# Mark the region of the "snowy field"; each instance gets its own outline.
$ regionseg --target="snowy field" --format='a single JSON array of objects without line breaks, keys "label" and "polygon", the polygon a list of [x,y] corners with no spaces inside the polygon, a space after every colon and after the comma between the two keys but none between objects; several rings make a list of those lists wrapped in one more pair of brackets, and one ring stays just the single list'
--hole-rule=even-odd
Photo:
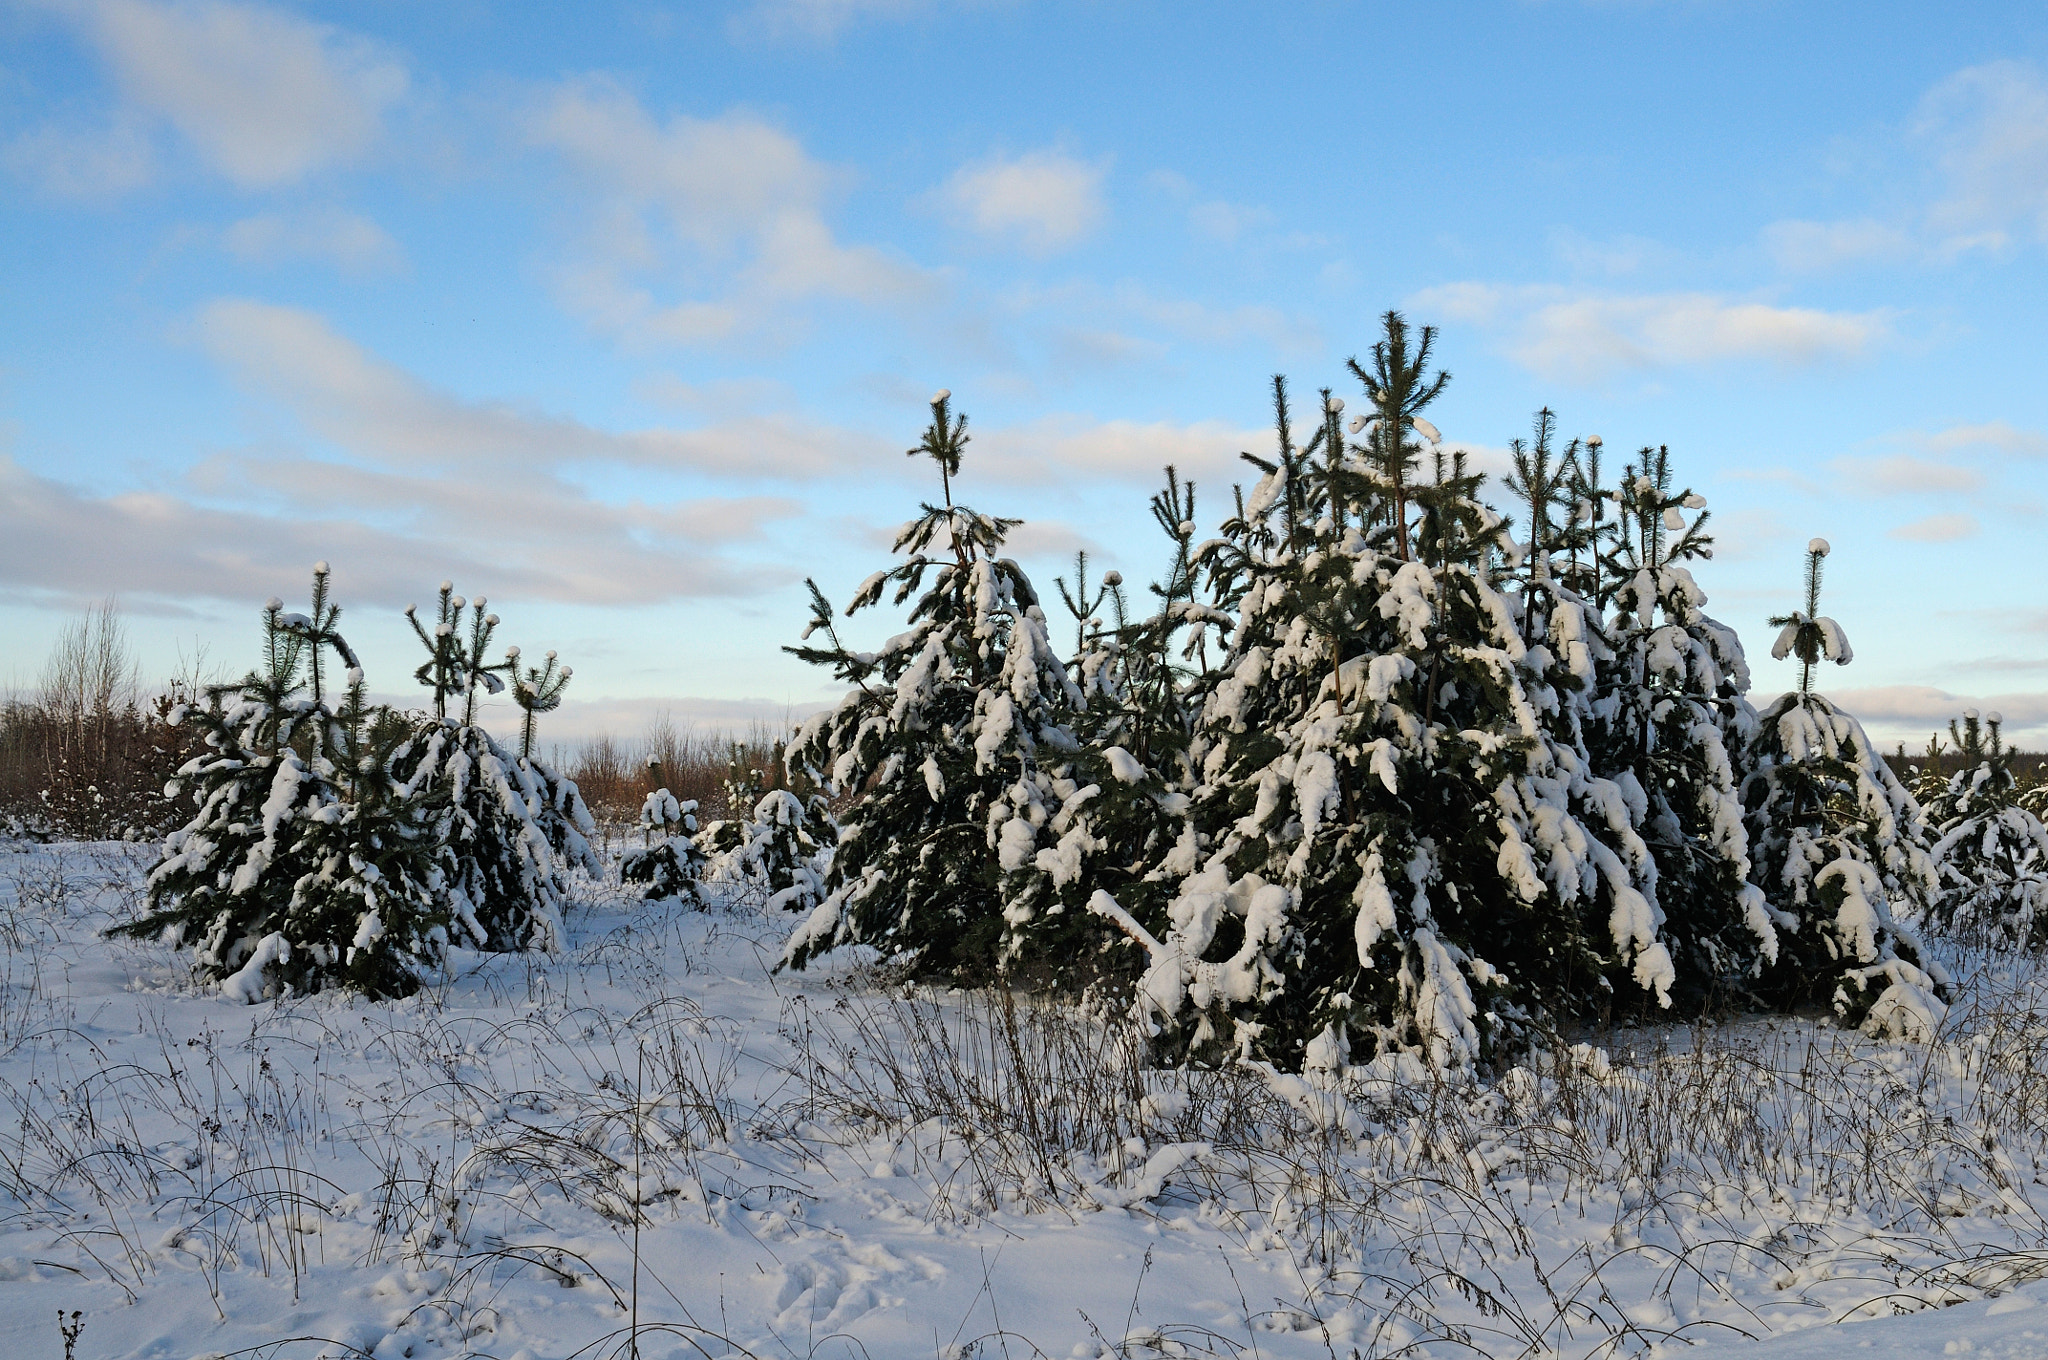
[{"label": "snowy field", "polygon": [[988,996],[905,991],[851,960],[795,976],[770,974],[790,922],[740,900],[704,912],[635,903],[588,884],[561,956],[462,956],[448,978],[401,1004],[330,996],[243,1007],[195,985],[179,955],[98,935],[135,912],[149,850],[133,846],[0,847],[1,1330],[9,1360],[64,1354],[54,1314],[80,1312],[76,1357],[615,1357],[643,1357],[1292,1356],[2048,1356],[2048,1184],[2048,977],[2033,959],[1951,957],[1964,989],[1939,1043],[1890,1045],[1798,1019],[1602,1036],[1488,1087],[1451,1088],[1389,1071],[1355,1072],[1335,1091],[1251,1068],[1214,1073],[1146,1073],[1121,1026]]}]

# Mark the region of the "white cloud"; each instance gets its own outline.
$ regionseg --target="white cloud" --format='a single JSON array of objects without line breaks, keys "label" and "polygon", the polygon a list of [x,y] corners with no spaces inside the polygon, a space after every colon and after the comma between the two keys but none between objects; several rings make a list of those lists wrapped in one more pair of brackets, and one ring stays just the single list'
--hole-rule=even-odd
[{"label": "white cloud", "polygon": [[1988,448],[2015,455],[2038,456],[2048,453],[2048,436],[2036,431],[2021,429],[2001,420],[1955,425],[1919,438],[1923,446],[1935,452],[1945,452],[1967,448]]},{"label": "white cloud", "polygon": [[1244,480],[1249,469],[1237,456],[1242,449],[1264,454],[1274,442],[1270,430],[1241,430],[1219,420],[1182,424],[1168,422],[1102,421],[1071,414],[1046,416],[1018,425],[974,433],[974,469],[983,475],[1009,482],[1044,482],[1066,472],[1094,477],[1154,481],[1168,463],[1221,494],[1231,481]]},{"label": "white cloud", "polygon": [[1235,244],[1245,233],[1273,224],[1273,214],[1267,209],[1254,205],[1240,205],[1218,200],[1198,204],[1189,210],[1190,225],[1196,234],[1226,244]]},{"label": "white cloud", "polygon": [[1071,247],[1091,235],[1106,215],[1101,188],[1107,165],[1084,162],[1056,151],[1035,151],[1013,159],[996,157],[961,167],[946,184],[941,195],[956,221],[988,238],[1012,242],[1033,254],[1043,255]]},{"label": "white cloud", "polygon": [[403,264],[403,251],[380,225],[363,215],[337,210],[290,213],[265,213],[235,221],[221,236],[225,250],[246,262],[268,264],[301,258],[329,263],[351,272],[366,272],[396,268]]},{"label": "white cloud", "polygon": [[98,126],[82,127],[49,124],[16,137],[6,147],[5,158],[10,170],[34,182],[45,193],[58,198],[87,199],[114,197],[149,183],[154,173],[152,150],[147,134],[133,117],[115,116]]},{"label": "white cloud", "polygon": [[[1903,454],[1874,458],[1838,458],[1831,465],[1837,479],[1834,485],[1865,494],[1901,494],[1918,495],[1943,492],[1975,492],[1983,487],[1985,479],[1982,473],[1974,469]],[[1895,531],[1900,536],[1914,536]]]},{"label": "white cloud", "polygon": [[1873,734],[1893,738],[1942,730],[1966,708],[2002,714],[2007,737],[2048,725],[2048,692],[1961,695],[1930,686],[1894,685],[1830,690],[1829,697],[1873,730]]},{"label": "white cloud", "polygon": [[1928,220],[1945,253],[2006,246],[2015,232],[2048,243],[2048,85],[2032,67],[2019,62],[1999,61],[1961,70],[1935,86],[1922,101],[1914,129],[1917,139],[1932,149],[1945,184],[1943,195],[1931,208]]},{"label": "white cloud", "polygon": [[1888,532],[1888,537],[1907,541],[1937,543],[1951,542],[1975,536],[1979,528],[1976,517],[1966,513],[1942,513],[1928,516],[1894,528]]},{"label": "white cloud", "polygon": [[822,40],[834,39],[842,30],[867,19],[899,19],[931,8],[934,0],[758,0],[748,9],[732,17],[727,26],[735,36],[794,37]]},{"label": "white cloud", "polygon": [[[533,145],[556,154],[580,184],[587,225],[583,258],[564,267],[557,276],[557,291],[569,308],[601,328],[646,343],[695,344],[723,339],[748,326],[771,328],[783,318],[779,305],[820,296],[876,304],[900,303],[930,293],[933,281],[923,271],[875,248],[841,244],[824,218],[824,205],[841,187],[844,176],[812,159],[791,135],[749,115],[734,113],[709,121],[679,114],[659,123],[630,93],[608,78],[588,77],[555,86],[531,113],[526,130]],[[661,300],[641,278],[674,284],[706,275],[729,281],[723,296]]]},{"label": "white cloud", "polygon": [[694,430],[653,429],[618,433],[500,401],[475,401],[441,390],[364,350],[311,312],[243,299],[223,299],[202,308],[194,330],[199,343],[247,390],[284,405],[306,429],[355,456],[402,468],[420,465],[443,468],[547,467],[574,460],[676,468],[737,477],[810,477],[842,469],[869,449],[850,434],[785,415],[744,416]]},{"label": "white cloud", "polygon": [[[33,473],[11,459],[0,457],[0,583],[37,592],[223,599],[237,602],[298,586],[313,559],[331,560],[353,601],[397,606],[417,598],[432,582],[450,576],[476,582],[495,593],[586,603],[617,603],[748,592],[781,583],[758,573],[744,572],[689,543],[641,541],[625,522],[551,530],[548,517],[560,514],[561,485],[533,485],[527,518],[540,528],[517,537],[424,531],[416,520],[381,526],[335,510],[329,476],[307,476],[311,491],[275,511],[201,504],[190,496],[155,491],[100,496]],[[422,503],[459,513],[483,486],[440,481],[421,484]],[[308,468],[284,465],[279,475],[308,475]]]},{"label": "white cloud", "polygon": [[1701,293],[1616,294],[1587,292],[1546,285],[1508,286],[1463,282],[1423,290],[1410,304],[1420,314],[1473,324],[1501,335],[1508,357],[1544,377],[1588,384],[1625,372],[1748,360],[1787,365],[1857,357],[1877,347],[1892,334],[1884,312],[1849,313],[1777,306]]},{"label": "white cloud", "polygon": [[1762,238],[1765,248],[1780,267],[1791,272],[1820,272],[1857,263],[1896,260],[1913,252],[1913,243],[1908,233],[1887,224],[1866,218],[1831,222],[1788,220],[1772,223],[1763,230]]},{"label": "white cloud", "polygon": [[[361,159],[379,139],[386,113],[406,94],[410,78],[402,61],[373,43],[275,7],[218,0],[92,0],[68,9],[111,72],[128,110],[161,118],[179,131],[214,170],[246,188],[294,183],[319,170]],[[135,159],[133,136],[117,118],[113,138],[100,154],[126,166]]]}]

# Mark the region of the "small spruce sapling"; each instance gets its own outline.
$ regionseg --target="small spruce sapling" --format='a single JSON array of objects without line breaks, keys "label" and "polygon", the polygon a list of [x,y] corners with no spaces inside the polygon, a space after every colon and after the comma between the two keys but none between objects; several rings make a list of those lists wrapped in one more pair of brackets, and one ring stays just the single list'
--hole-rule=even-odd
[{"label": "small spruce sapling", "polygon": [[[182,767],[170,793],[189,792],[198,809],[191,821],[167,837],[161,860],[146,880],[150,911],[111,933],[193,945],[199,976],[219,983],[224,994],[247,1002],[342,985],[376,996],[407,995],[444,958],[450,915],[434,847],[435,822],[392,777],[403,728],[368,704],[361,669],[337,628],[340,610],[329,601],[325,563],[315,570],[313,612],[288,615],[275,597],[264,608],[264,662],[240,682],[206,687],[204,707],[172,715],[202,730],[206,751]],[[309,692],[325,649],[333,649],[348,669],[348,698],[337,715]]]},{"label": "small spruce sapling", "polygon": [[[511,646],[496,663],[487,659],[500,620],[482,596],[467,601],[443,581],[433,629],[423,626],[414,607],[405,611],[429,656],[414,676],[432,691],[435,712],[400,757],[399,769],[411,793],[434,809],[443,823],[442,866],[456,920],[472,943],[491,950],[560,949],[567,942],[563,918],[571,869],[602,873],[589,841],[595,827],[575,785],[530,754],[535,716],[556,706],[571,673],[549,654],[546,666],[519,675],[520,650]],[[521,754],[514,755],[475,722],[481,696],[504,692],[508,676],[523,714]],[[462,699],[462,719],[448,716],[452,699]]]},{"label": "small spruce sapling", "polygon": [[1770,620],[1782,630],[1772,651],[1776,659],[1799,658],[1801,685],[1761,711],[1742,786],[1753,878],[1777,915],[1779,955],[1760,981],[1760,990],[1781,1004],[1828,1003],[1845,1023],[1911,1038],[1930,1038],[1944,1014],[1949,979],[1901,919],[1922,916],[1939,884],[1920,809],[1856,720],[1811,688],[1815,668],[1824,660],[1846,665],[1853,656],[1842,628],[1817,612],[1827,541],[1815,538],[1806,552],[1804,608]]},{"label": "small spruce sapling", "polygon": [[872,653],[848,648],[837,632],[833,608],[814,582],[805,644],[785,649],[851,686],[839,705],[805,723],[787,753],[792,769],[847,799],[822,901],[787,943],[785,964],[798,967],[839,943],[867,943],[929,975],[986,978],[995,968],[1003,923],[1000,875],[992,841],[1020,798],[1043,807],[1051,793],[1039,776],[1041,753],[1069,753],[1076,743],[1067,721],[1082,697],[1053,648],[1039,598],[1021,567],[1000,551],[1015,522],[955,504],[950,491],[968,441],[966,417],[952,414],[950,392],[931,398],[931,423],[910,456],[931,458],[941,475],[944,504],[925,504],[894,540],[903,562],[875,573],[854,592],[847,615],[876,605],[893,584],[893,604],[910,604],[910,626]]},{"label": "small spruce sapling", "polygon": [[1596,585],[1612,612],[1599,626],[1601,647],[1588,730],[1596,766],[1624,789],[1656,863],[1655,895],[1666,919],[1663,931],[1689,1003],[1703,1006],[1748,986],[1777,958],[1779,926],[1763,893],[1749,881],[1752,868],[1740,789],[1746,752],[1757,731],[1745,655],[1735,631],[1705,614],[1706,597],[1686,563],[1713,556],[1706,499],[1689,488],[1675,488],[1668,447],[1644,448],[1624,471],[1619,492],[1581,484],[1581,500],[1598,506],[1612,500],[1617,512],[1604,545],[1595,540],[1599,569]]},{"label": "small spruce sapling", "polygon": [[684,899],[700,903],[706,857],[697,844],[697,800],[680,800],[667,788],[660,759],[650,755],[647,764],[649,790],[644,799],[638,820],[643,833],[643,846],[622,856],[620,867],[621,883],[638,885],[642,900]]},{"label": "small spruce sapling", "polygon": [[2022,804],[2011,750],[2002,742],[2002,715],[1967,709],[1960,728],[1952,720],[1949,734],[1963,766],[1926,805],[1927,817],[1937,839],[1932,851],[1941,881],[1930,908],[1930,919],[1944,929],[1986,936],[2026,948],[2039,948],[2048,937],[2048,828]]}]

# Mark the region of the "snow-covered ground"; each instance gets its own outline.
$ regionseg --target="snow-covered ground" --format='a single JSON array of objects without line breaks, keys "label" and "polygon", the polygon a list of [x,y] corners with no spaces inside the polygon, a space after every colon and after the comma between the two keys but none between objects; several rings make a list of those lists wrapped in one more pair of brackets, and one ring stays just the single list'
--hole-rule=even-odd
[{"label": "snow-covered ground", "polygon": [[667,1357],[1627,1355],[2048,1356],[2048,1189],[2036,1179],[2048,1142],[2048,981],[2032,960],[1955,958],[1967,992],[1935,1045],[1889,1045],[1797,1019],[1610,1035],[1481,1089],[1355,1073],[1336,1091],[1265,1072],[1147,1073],[1121,1027],[992,996],[904,992],[853,961],[795,976],[770,973],[790,921],[739,901],[705,912],[644,905],[589,888],[562,956],[464,956],[446,980],[402,1004],[328,996],[243,1007],[197,987],[171,951],[98,938],[134,910],[149,851],[125,846],[0,847],[0,1330],[9,1360],[64,1353],[52,1313],[81,1313],[76,1356],[626,1356]]}]

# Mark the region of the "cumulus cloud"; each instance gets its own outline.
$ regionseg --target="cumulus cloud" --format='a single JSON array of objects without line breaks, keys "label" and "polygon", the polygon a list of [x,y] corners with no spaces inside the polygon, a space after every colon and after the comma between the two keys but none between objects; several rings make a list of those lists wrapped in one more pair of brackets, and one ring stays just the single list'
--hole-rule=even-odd
[{"label": "cumulus cloud", "polygon": [[1831,466],[1843,484],[1865,494],[1920,494],[1944,492],[1966,493],[1981,490],[1985,483],[1984,475],[1975,469],[1903,454],[1871,458],[1847,457],[1834,460]]},{"label": "cumulus cloud", "polygon": [[1831,688],[1828,696],[1870,728],[1874,736],[1895,737],[1944,730],[1951,719],[1959,719],[1964,709],[1975,707],[1981,712],[2000,712],[2004,718],[2004,730],[2009,738],[2048,725],[2048,693],[1958,694],[1931,686],[1897,685],[1859,688]]},{"label": "cumulus cloud", "polygon": [[222,245],[229,253],[249,263],[272,264],[292,260],[312,260],[332,264],[348,272],[369,272],[397,268],[405,259],[399,246],[379,224],[363,215],[337,210],[261,214],[235,221],[222,235]]},{"label": "cumulus cloud", "polygon": [[1233,244],[1249,232],[1271,225],[1274,219],[1270,210],[1256,205],[1242,205],[1219,200],[1197,204],[1189,210],[1190,226],[1197,235],[1225,244]]},{"label": "cumulus cloud", "polygon": [[934,0],[757,0],[749,7],[732,16],[727,28],[735,37],[794,38],[829,41],[848,28],[865,21],[899,19],[934,8]]},{"label": "cumulus cloud", "polygon": [[1505,286],[1463,281],[1426,290],[1411,301],[1417,311],[1449,320],[1467,322],[1499,335],[1510,358],[1543,377],[1585,383],[1597,382],[1627,372],[1743,361],[1796,365],[1858,357],[1881,345],[1892,333],[1884,312],[1849,313],[1779,306],[1703,293],[1620,294],[1587,292],[1546,285]]},{"label": "cumulus cloud", "polygon": [[154,173],[152,150],[147,134],[134,117],[116,116],[91,125],[47,124],[19,135],[4,149],[7,167],[53,197],[72,199],[97,199],[117,196],[150,182]]},{"label": "cumulus cloud", "polygon": [[437,388],[355,344],[315,313],[246,299],[222,299],[202,309],[194,330],[199,343],[246,391],[281,404],[309,432],[355,456],[398,467],[546,467],[569,461],[599,461],[746,477],[810,477],[842,469],[868,450],[854,435],[787,415],[747,415],[692,430],[655,429],[616,432],[502,401],[475,401]]},{"label": "cumulus cloud", "polygon": [[1907,541],[1936,543],[1950,542],[1974,536],[1978,531],[1979,525],[1975,516],[1965,513],[1941,513],[1927,516],[1894,528],[1888,532],[1888,537]]},{"label": "cumulus cloud", "polygon": [[[585,194],[586,226],[583,255],[558,275],[558,291],[569,307],[604,329],[646,342],[692,344],[723,339],[749,322],[765,325],[776,319],[772,305],[823,296],[869,303],[897,303],[929,293],[932,281],[922,270],[877,249],[840,243],[824,217],[825,204],[842,189],[845,176],[814,160],[790,134],[753,116],[735,113],[711,120],[678,115],[660,122],[628,91],[608,78],[592,76],[556,85],[530,110],[525,129],[531,144],[556,156]],[[726,296],[661,299],[643,278],[673,287],[701,269],[730,281]]]},{"label": "cumulus cloud", "polygon": [[2016,233],[2048,244],[2048,85],[2029,64],[1998,61],[1961,70],[1936,85],[1922,101],[1914,127],[1916,139],[1931,148],[1945,185],[1942,193],[1927,218],[1945,253],[2006,246]]},{"label": "cumulus cloud", "polygon": [[2013,455],[2040,456],[2048,453],[2048,436],[2036,431],[2021,429],[2005,421],[1995,420],[1986,422],[1958,424],[1918,438],[1922,445],[1932,451],[1941,452],[1975,448],[1986,448]]},{"label": "cumulus cloud", "polygon": [[1045,482],[1073,472],[1091,477],[1152,481],[1168,463],[1222,494],[1232,480],[1243,480],[1247,468],[1237,456],[1242,449],[1264,453],[1274,441],[1270,431],[1239,429],[1219,420],[1185,424],[1120,420],[1099,421],[1083,415],[1048,415],[1017,425],[975,433],[976,469],[983,475],[1009,482]]},{"label": "cumulus cloud", "polygon": [[941,195],[954,221],[987,238],[1017,244],[1031,254],[1044,255],[1068,248],[1091,236],[1106,214],[1101,189],[1107,165],[1085,162],[1056,151],[1034,151],[1015,158],[994,157],[962,167],[948,180]]},{"label": "cumulus cloud", "polygon": [[[63,8],[109,70],[123,104],[98,144],[85,132],[44,129],[15,144],[16,159],[45,170],[45,183],[56,189],[96,184],[104,190],[132,187],[148,178],[149,153],[139,120],[152,119],[173,127],[210,168],[242,187],[261,188],[294,183],[316,172],[361,159],[379,140],[386,115],[406,94],[410,78],[402,60],[373,43],[279,8],[224,0],[91,0]],[[62,148],[80,156],[81,171],[62,163],[53,153]]]},{"label": "cumulus cloud", "polygon": [[1911,235],[1895,226],[1865,218],[1828,222],[1801,220],[1783,220],[1767,226],[1761,235],[1766,250],[1781,268],[1794,272],[1821,272],[1850,265],[1899,259],[1913,252]]}]

